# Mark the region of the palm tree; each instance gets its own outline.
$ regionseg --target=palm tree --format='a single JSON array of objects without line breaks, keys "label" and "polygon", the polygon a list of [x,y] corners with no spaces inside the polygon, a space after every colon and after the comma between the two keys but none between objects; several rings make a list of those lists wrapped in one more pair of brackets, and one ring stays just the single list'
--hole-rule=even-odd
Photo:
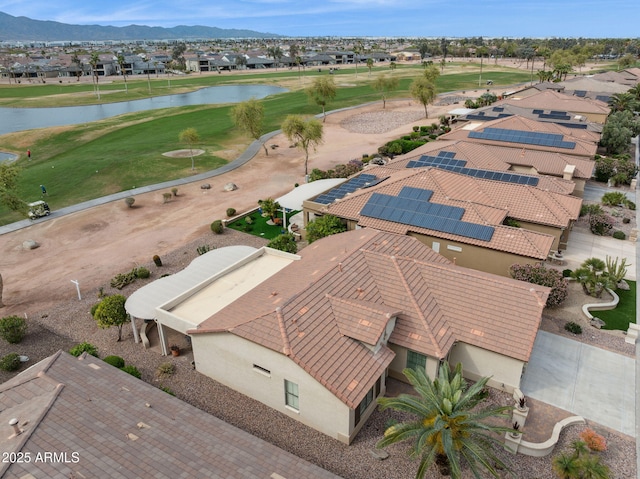
[{"label": "palm tree", "polygon": [[99,82],[97,68],[97,66],[100,61],[99,55],[97,52],[93,52],[91,56],[90,64],[92,68],[93,76],[95,81],[95,85],[98,99],[100,99]]},{"label": "palm tree", "polygon": [[373,59],[370,56],[366,61],[366,65],[369,71],[369,76],[371,76],[371,73],[374,63]]},{"label": "palm tree", "polygon": [[121,74],[123,75],[125,86],[125,90],[127,94],[128,92],[128,87],[126,73],[125,62],[125,58],[123,54],[122,53],[118,53],[117,57],[117,62],[120,68]]},{"label": "palm tree", "polygon": [[466,462],[476,478],[481,478],[480,469],[484,469],[494,477],[500,477],[497,468],[506,469],[506,465],[497,457],[491,448],[501,443],[495,433],[514,432],[511,428],[484,422],[490,418],[508,418],[507,412],[512,410],[512,406],[478,408],[485,396],[483,391],[490,377],[484,377],[469,388],[462,376],[462,364],[457,364],[452,376],[448,362],[444,361],[440,366],[438,378],[431,380],[422,369],[405,369],[404,373],[419,396],[404,394],[391,398],[379,398],[378,402],[382,410],[389,408],[415,415],[416,420],[396,424],[388,428],[376,447],[382,448],[401,441],[414,440],[410,455],[421,459],[416,475],[416,479],[424,478],[429,468],[435,463],[441,474],[456,479],[461,477],[462,459]]}]

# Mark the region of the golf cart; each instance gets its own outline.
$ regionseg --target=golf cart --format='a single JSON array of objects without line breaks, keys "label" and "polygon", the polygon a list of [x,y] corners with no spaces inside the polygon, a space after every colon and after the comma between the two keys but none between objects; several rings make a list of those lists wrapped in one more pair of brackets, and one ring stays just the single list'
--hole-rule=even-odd
[{"label": "golf cart", "polygon": [[28,204],[29,209],[28,214],[29,218],[33,220],[41,217],[50,215],[50,208],[48,204],[44,201],[40,200],[40,201],[33,202]]}]

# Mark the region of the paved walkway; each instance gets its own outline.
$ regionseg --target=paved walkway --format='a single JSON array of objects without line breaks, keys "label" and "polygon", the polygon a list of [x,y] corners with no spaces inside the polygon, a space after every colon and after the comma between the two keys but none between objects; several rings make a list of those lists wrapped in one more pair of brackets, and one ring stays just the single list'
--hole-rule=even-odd
[{"label": "paved walkway", "polygon": [[522,382],[521,389],[525,395],[568,411],[630,436],[636,437],[635,370],[635,359],[598,348],[544,331],[539,331],[535,342],[533,351]]}]

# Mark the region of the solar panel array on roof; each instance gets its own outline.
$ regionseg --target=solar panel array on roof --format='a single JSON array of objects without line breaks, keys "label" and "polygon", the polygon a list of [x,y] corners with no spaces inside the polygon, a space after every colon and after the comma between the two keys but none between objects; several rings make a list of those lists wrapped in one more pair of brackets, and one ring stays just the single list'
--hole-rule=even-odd
[{"label": "solar panel array on roof", "polygon": [[322,204],[329,204],[338,199],[343,198],[346,194],[354,192],[358,189],[367,187],[378,183],[383,180],[378,178],[374,175],[368,174],[361,174],[334,188],[325,193],[322,194],[315,198],[314,202]]},{"label": "solar panel array on roof", "polygon": [[466,160],[454,160],[455,152],[441,151],[435,156],[422,155],[418,160],[412,160],[407,163],[406,168],[415,168],[431,166],[448,165],[462,166],[466,165]]},{"label": "solar panel array on roof", "polygon": [[607,95],[597,95],[596,98],[596,100],[603,101],[601,102],[609,103],[611,97]]},{"label": "solar panel array on roof", "polygon": [[557,122],[558,125],[570,128],[579,129],[587,129],[588,125],[584,123],[571,123]]},{"label": "solar panel array on roof", "polygon": [[486,121],[500,119],[512,116],[512,114],[506,113],[500,113],[496,115],[485,115],[485,112],[479,112],[477,113],[468,114],[464,117],[468,120],[481,120],[479,121],[488,120]]},{"label": "solar panel array on roof", "polygon": [[468,137],[469,138],[505,142],[517,143],[553,147],[567,149],[575,149],[576,143],[563,140],[563,135],[549,133],[528,131],[493,128],[486,128],[482,131],[470,131]]},{"label": "solar panel array on roof", "polygon": [[571,120],[571,116],[564,112],[552,112],[547,114],[543,113],[542,114],[538,114],[538,118],[543,119],[567,120]]},{"label": "solar panel array on roof", "polygon": [[493,111],[498,112],[502,112],[504,111],[504,107],[493,107]]},{"label": "solar panel array on roof", "polygon": [[574,90],[574,95],[583,98],[581,97],[585,97],[587,93],[587,91],[581,90],[576,90],[575,92]]},{"label": "solar panel array on roof", "polygon": [[539,178],[535,176],[531,176],[518,174],[514,174],[509,172],[504,172],[480,169],[461,167],[457,167],[445,165],[438,165],[435,167],[442,169],[462,174],[480,179],[486,179],[491,180],[531,186],[537,186],[539,182]]},{"label": "solar panel array on roof", "polygon": [[374,193],[362,209],[360,215],[394,222],[486,241],[490,241],[494,232],[494,227],[461,221],[464,212],[463,208],[429,202],[423,198],[431,198],[432,190],[424,190],[405,186],[397,196]]}]

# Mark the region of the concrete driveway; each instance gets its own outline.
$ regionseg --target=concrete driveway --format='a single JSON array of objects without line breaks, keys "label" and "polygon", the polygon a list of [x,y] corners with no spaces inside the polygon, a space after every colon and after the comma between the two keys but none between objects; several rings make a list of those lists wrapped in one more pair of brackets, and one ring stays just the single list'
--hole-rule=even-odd
[{"label": "concrete driveway", "polygon": [[636,438],[635,371],[635,360],[631,358],[543,331],[539,331],[535,341],[533,351],[521,384],[521,389],[525,395],[571,412],[602,425]]}]

